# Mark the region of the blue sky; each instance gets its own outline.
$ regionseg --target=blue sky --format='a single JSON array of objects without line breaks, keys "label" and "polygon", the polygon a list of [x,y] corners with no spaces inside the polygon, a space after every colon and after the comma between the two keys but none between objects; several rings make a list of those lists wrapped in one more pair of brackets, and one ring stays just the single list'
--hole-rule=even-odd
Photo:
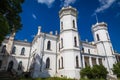
[{"label": "blue sky", "polygon": [[59,25],[60,27],[59,20],[59,15],[58,13],[60,9],[64,6],[66,6],[70,5],[74,7],[78,10],[79,14],[78,15],[78,28],[81,39],[81,40],[85,40],[88,39],[88,41],[93,41],[93,38],[91,30],[91,26],[96,23],[96,19],[94,14],[97,14],[98,20],[98,22],[103,22],[103,21],[107,23],[108,25],[108,29],[111,39],[112,45],[113,43],[113,48],[119,52],[120,52],[120,15],[120,0],[25,0],[25,1],[22,6],[23,10],[24,11],[20,14],[22,21],[23,26],[22,29],[18,32],[16,34],[16,39],[18,40],[22,40],[27,39],[30,43],[33,39],[33,36],[36,35],[38,27],[38,26],[42,26],[42,32],[48,33],[51,31],[53,31],[55,34],[56,29],[59,33]]}]

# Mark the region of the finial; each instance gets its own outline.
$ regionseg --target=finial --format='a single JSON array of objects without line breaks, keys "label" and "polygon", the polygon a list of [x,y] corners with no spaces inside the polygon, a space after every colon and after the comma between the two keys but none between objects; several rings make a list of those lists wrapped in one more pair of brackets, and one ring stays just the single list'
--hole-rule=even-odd
[{"label": "finial", "polygon": [[51,36],[53,33],[53,31],[50,31]]},{"label": "finial", "polygon": [[58,35],[58,33],[59,32],[55,31],[55,35]]},{"label": "finial", "polygon": [[41,31],[41,26],[38,26],[38,31],[37,35],[39,35]]}]

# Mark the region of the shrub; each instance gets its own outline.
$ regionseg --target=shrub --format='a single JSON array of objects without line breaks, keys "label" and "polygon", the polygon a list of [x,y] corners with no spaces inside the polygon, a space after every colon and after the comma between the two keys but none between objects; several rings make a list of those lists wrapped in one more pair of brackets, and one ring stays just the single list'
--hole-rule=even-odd
[{"label": "shrub", "polygon": [[92,71],[91,67],[87,66],[87,67],[82,69],[80,72],[80,74],[82,78],[86,77],[90,79],[94,76],[92,76]]},{"label": "shrub", "polygon": [[108,72],[106,68],[102,65],[94,65],[92,69],[92,72],[93,78],[97,78],[100,79],[101,78],[106,79],[107,74]]},{"label": "shrub", "polygon": [[91,68],[89,67],[83,68],[80,72],[81,78],[83,78],[87,77],[89,79],[96,79],[94,80],[101,79],[106,79],[107,73],[108,73],[106,68],[102,65],[95,65]]},{"label": "shrub", "polygon": [[120,62],[119,62],[113,65],[113,73],[117,75],[117,77],[120,77]]}]

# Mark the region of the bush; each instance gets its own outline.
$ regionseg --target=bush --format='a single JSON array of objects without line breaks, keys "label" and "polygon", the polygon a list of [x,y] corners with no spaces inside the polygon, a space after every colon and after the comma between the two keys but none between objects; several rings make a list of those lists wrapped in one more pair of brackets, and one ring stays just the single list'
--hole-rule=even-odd
[{"label": "bush", "polygon": [[90,75],[92,74],[92,71],[91,67],[87,66],[87,67],[82,69],[80,72],[81,78],[82,78],[86,77],[90,79],[94,76]]},{"label": "bush", "polygon": [[117,77],[120,77],[120,62],[119,62],[113,65],[113,73],[117,75]]},{"label": "bush", "polygon": [[105,79],[106,79],[107,73],[108,73],[106,68],[102,65],[95,65],[91,68],[89,67],[83,68],[80,72],[81,78],[83,78],[87,77],[89,79],[96,79],[94,80],[98,79],[102,79],[100,80]]},{"label": "bush", "polygon": [[106,68],[102,65],[94,65],[92,69],[92,72],[93,78],[97,78],[100,79],[101,78],[106,79],[107,74],[108,72]]}]

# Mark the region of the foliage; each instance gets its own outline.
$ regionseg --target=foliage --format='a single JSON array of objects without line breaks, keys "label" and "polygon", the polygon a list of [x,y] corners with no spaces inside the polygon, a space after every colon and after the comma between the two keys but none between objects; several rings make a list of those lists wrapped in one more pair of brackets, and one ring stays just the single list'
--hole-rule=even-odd
[{"label": "foliage", "polygon": [[94,80],[99,79],[103,79],[101,78],[106,79],[107,73],[108,73],[106,68],[102,65],[94,65],[92,68],[88,66],[88,67],[82,69],[80,72],[81,77],[83,78],[87,77],[89,79],[96,79]]},{"label": "foliage", "polygon": [[19,13],[23,12],[22,11],[22,9],[21,4],[25,1],[23,0],[0,0],[0,44],[2,42],[6,35],[12,33],[13,29],[13,27],[15,32],[19,30],[22,26],[21,21],[21,17],[20,19]]},{"label": "foliage", "polygon": [[91,73],[92,75],[92,71],[91,67],[87,66],[87,67],[82,69],[80,72],[81,77],[83,78],[84,77],[88,77],[90,80],[92,77]]},{"label": "foliage", "polygon": [[119,62],[113,65],[113,73],[117,75],[117,77],[120,77],[120,62]]},{"label": "foliage", "polygon": [[102,65],[94,65],[92,69],[92,74],[94,78],[98,78],[99,79],[100,78],[104,78],[105,80],[108,72],[106,68]]}]

